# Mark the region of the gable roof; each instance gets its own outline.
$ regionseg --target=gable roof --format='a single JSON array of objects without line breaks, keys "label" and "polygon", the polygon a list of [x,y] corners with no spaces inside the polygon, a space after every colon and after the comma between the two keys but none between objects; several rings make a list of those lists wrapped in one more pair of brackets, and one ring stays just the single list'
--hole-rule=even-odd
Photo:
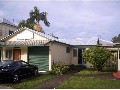
[{"label": "gable roof", "polygon": [[5,37],[0,40],[3,41],[13,36],[14,35],[19,33],[25,30],[27,30],[41,36],[48,39],[49,40],[56,40],[58,39],[44,33],[39,32],[25,27],[23,28],[24,27],[21,28],[17,30],[11,34],[6,36],[7,37]]},{"label": "gable roof", "polygon": [[[38,43],[43,44],[45,44],[49,42],[50,41],[56,42],[68,45],[72,46],[76,45],[74,46],[79,45],[87,45],[88,46],[93,45],[97,45],[98,38],[97,37],[91,38],[83,38],[69,39],[58,39],[47,34],[36,31],[25,27],[23,28],[23,27],[17,30],[11,34],[1,39],[2,42],[3,40],[3,42],[7,39],[13,36],[14,35],[15,35],[25,30],[27,30],[41,36],[48,39],[49,40],[44,42],[44,43],[38,40],[36,41],[31,41],[31,43],[27,42],[23,42],[25,43],[19,41],[18,43],[18,41],[16,42],[7,42],[6,45],[11,45],[9,44],[13,45],[15,43],[17,43],[15,45],[19,45],[17,44],[21,45],[25,44],[24,45],[30,44],[28,45],[38,45]],[[108,41],[100,39],[99,41],[101,42],[99,43],[103,45],[101,46],[111,46],[115,45],[115,43]]]}]

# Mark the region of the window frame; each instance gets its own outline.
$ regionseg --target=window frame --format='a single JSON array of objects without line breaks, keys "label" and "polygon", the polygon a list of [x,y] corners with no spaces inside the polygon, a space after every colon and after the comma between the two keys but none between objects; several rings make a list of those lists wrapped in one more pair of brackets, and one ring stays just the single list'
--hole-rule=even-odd
[{"label": "window frame", "polygon": [[2,36],[2,30],[0,30],[0,36]]},{"label": "window frame", "polygon": [[66,47],[66,53],[70,53],[70,47]]},{"label": "window frame", "polygon": [[73,49],[73,57],[77,57],[77,53],[78,55],[77,50],[77,49]]},{"label": "window frame", "polygon": [[12,50],[6,50],[6,58],[8,59],[12,59],[12,54],[13,54]]}]

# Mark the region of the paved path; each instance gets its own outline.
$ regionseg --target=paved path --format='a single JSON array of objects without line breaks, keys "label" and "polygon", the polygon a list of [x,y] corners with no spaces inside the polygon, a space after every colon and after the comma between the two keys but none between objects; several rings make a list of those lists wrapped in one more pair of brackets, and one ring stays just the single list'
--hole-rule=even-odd
[{"label": "paved path", "polygon": [[70,78],[72,76],[70,75],[60,75],[58,76],[57,76],[54,78],[46,82],[35,88],[36,89],[56,89],[54,88],[58,86],[59,85],[61,85],[59,84]]},{"label": "paved path", "polygon": [[68,74],[63,75],[59,75],[52,79],[46,82],[35,88],[36,89],[54,89],[63,82],[68,79],[76,73],[79,71],[73,71],[71,72],[66,73]]},{"label": "paved path", "polygon": [[36,89],[54,89],[58,86],[63,82],[68,79],[72,76],[81,77],[93,77],[106,79],[107,78],[108,79],[117,80],[119,79],[115,79],[111,73],[109,74],[105,74],[101,75],[103,74],[99,75],[89,75],[83,76],[85,75],[81,76],[83,75],[76,75],[73,73],[69,74],[56,76],[55,78],[54,78],[46,82],[35,88]]},{"label": "paved path", "polygon": [[0,84],[0,89],[13,89],[10,87],[6,86],[2,84]]}]

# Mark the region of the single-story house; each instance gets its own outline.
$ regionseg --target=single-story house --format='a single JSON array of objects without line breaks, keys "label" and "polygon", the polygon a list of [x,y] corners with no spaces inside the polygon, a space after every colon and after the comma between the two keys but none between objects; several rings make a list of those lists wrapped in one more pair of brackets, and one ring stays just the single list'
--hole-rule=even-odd
[{"label": "single-story house", "polygon": [[113,53],[114,57],[113,57],[108,61],[107,62],[105,65],[105,68],[108,69],[117,69],[118,54],[118,48],[113,46],[115,46],[115,43],[108,41],[100,39],[100,37],[98,40],[98,37],[94,37],[92,38],[83,38],[69,39],[60,39],[59,41],[72,45],[78,49],[78,64],[80,64],[86,66],[88,68],[93,68],[93,65],[88,62],[86,62],[82,56],[82,54],[84,51],[85,50],[90,47],[93,46],[97,45],[98,43],[99,40],[99,44],[100,44],[104,47],[108,48]]},{"label": "single-story house", "polygon": [[[21,28],[19,29],[13,33],[1,39],[2,43],[0,51],[0,56],[1,60],[11,59],[16,60],[23,60],[31,64],[38,66],[39,70],[39,71],[44,72],[42,71],[47,71],[51,70],[52,66],[53,63],[61,61],[62,62],[66,65],[72,65],[70,64],[79,65],[83,65],[87,67],[88,68],[92,68],[93,66],[89,63],[84,60],[82,56],[82,54],[84,51],[86,49],[97,44],[98,40],[98,38],[86,39],[79,39],[81,38],[73,39],[58,39],[50,35],[43,33],[27,28]],[[112,68],[116,68],[117,64],[118,66],[118,70],[120,70],[120,66],[116,63],[120,63],[119,56],[119,51],[118,47],[113,47],[117,44],[115,44],[111,42],[100,39],[99,42],[103,46],[109,49],[113,52],[114,56],[110,61],[106,63],[106,67]]]},{"label": "single-story house", "polygon": [[77,52],[78,49],[71,45],[61,42],[58,41],[58,39],[52,36],[30,29],[26,28],[21,28],[19,29],[13,33],[1,39],[2,43],[1,50],[0,49],[1,60],[11,59],[16,60],[23,60],[31,64],[38,66],[40,72],[41,71],[47,71],[51,70],[52,64],[59,61],[65,63],[65,65],[69,65],[73,64],[77,65],[78,63],[78,59]]}]

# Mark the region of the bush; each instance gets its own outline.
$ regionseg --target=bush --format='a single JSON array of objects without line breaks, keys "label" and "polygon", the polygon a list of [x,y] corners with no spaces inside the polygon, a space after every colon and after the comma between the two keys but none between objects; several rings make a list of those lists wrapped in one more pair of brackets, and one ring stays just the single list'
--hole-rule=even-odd
[{"label": "bush", "polygon": [[70,66],[70,70],[74,70],[78,67],[76,65],[72,64]]},{"label": "bush", "polygon": [[61,62],[59,62],[61,61],[57,62],[52,65],[52,69],[51,73],[58,75],[59,74],[63,74],[67,72],[69,68],[69,67],[65,65]]},{"label": "bush", "polygon": [[88,49],[84,51],[83,55],[84,59],[92,64],[93,64],[94,68],[98,70],[98,71],[102,71],[102,69],[104,65],[104,64],[107,60],[111,58],[112,54],[109,50],[103,47],[98,46],[94,46],[92,47],[91,47]]}]

